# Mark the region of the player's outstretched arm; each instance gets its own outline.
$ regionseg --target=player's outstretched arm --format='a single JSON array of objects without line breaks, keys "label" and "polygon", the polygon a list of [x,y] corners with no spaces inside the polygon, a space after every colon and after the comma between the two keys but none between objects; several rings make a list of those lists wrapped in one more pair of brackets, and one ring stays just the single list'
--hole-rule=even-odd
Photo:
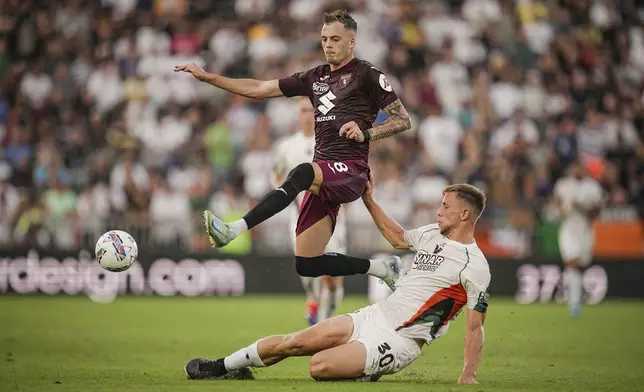
[{"label": "player's outstretched arm", "polygon": [[279,87],[279,80],[272,80],[264,81],[253,79],[232,79],[216,74],[206,72],[196,64],[179,65],[175,66],[174,72],[186,72],[191,74],[197,79],[232,93],[254,99],[263,99],[284,96]]},{"label": "player's outstretched arm", "polygon": [[397,99],[382,110],[389,116],[387,120],[380,125],[372,128],[365,131],[366,138],[370,140],[377,140],[392,136],[407,130],[411,129],[412,124],[410,115],[399,99]]},{"label": "player's outstretched arm", "polygon": [[370,174],[369,183],[368,183],[362,198],[366,207],[379,230],[388,242],[396,249],[410,249],[404,237],[405,230],[399,223],[388,215],[381,206],[377,203],[373,197],[373,189],[374,181],[373,174]]},{"label": "player's outstretched arm", "polygon": [[464,344],[464,365],[462,373],[457,382],[460,384],[477,384],[476,378],[478,365],[482,354],[482,350],[484,342],[484,330],[483,326],[485,318],[485,314],[476,310],[467,308],[467,323]]}]

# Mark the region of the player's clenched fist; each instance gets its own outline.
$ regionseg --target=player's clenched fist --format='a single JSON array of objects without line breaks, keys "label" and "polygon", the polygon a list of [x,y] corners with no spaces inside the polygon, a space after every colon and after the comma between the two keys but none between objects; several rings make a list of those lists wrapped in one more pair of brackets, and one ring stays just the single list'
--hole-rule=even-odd
[{"label": "player's clenched fist", "polygon": [[365,138],[363,131],[359,127],[353,120],[344,124],[340,129],[339,133],[340,137],[344,137],[348,139],[356,140],[358,142],[364,142]]},{"label": "player's clenched fist", "polygon": [[175,65],[174,70],[176,72],[186,72],[190,73],[196,78],[201,81],[205,80],[207,74],[208,73],[194,63],[191,64],[179,65]]}]

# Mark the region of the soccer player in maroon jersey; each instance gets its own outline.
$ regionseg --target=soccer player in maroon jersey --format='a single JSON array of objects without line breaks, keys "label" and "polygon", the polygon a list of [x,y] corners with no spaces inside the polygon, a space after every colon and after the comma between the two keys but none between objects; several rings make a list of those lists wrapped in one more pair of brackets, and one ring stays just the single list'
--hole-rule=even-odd
[{"label": "soccer player in maroon jersey", "polygon": [[[205,228],[214,247],[223,247],[243,232],[252,228],[289,206],[300,192],[308,191],[302,204],[296,231],[296,271],[302,276],[342,276],[366,273],[380,278],[391,287],[398,278],[403,263],[395,256],[382,260],[371,260],[331,253],[325,255],[324,250],[333,232],[340,205],[358,200],[365,190],[369,177],[368,155],[370,142],[397,134],[411,128],[411,118],[383,73],[367,62],[354,57],[357,23],[346,11],[338,10],[331,13],[325,13],[321,36],[321,43],[328,63],[278,80],[233,79],[206,72],[194,64],[175,66],[175,72],[188,72],[199,80],[232,93],[255,99],[302,96],[308,97],[315,108],[315,150],[313,162],[301,164],[291,171],[282,185],[269,193],[241,219],[235,222],[224,222],[209,211],[204,212]],[[388,119],[380,125],[372,127],[380,108],[388,115]]]}]

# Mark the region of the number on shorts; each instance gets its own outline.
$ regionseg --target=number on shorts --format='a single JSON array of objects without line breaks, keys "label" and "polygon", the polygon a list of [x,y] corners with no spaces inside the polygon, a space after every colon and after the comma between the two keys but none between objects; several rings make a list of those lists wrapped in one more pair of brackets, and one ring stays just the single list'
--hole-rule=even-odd
[{"label": "number on shorts", "polygon": [[338,172],[344,172],[348,171],[348,167],[345,163],[341,162],[334,162],[333,165],[329,162],[328,165],[329,169],[332,170],[335,175],[337,171]]},{"label": "number on shorts", "polygon": [[[380,358],[379,363],[380,368],[390,365],[394,360],[394,358],[393,354],[389,353]],[[386,342],[382,343],[379,347],[378,345],[378,350],[381,355],[386,353],[387,351],[391,350],[391,346]]]}]

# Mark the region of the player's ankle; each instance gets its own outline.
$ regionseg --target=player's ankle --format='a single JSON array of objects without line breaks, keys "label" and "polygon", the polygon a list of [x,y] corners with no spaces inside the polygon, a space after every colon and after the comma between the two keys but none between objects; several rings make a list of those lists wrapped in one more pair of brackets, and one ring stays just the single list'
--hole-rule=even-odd
[{"label": "player's ankle", "polygon": [[235,237],[239,236],[239,235],[248,230],[248,226],[247,222],[243,219],[240,219],[236,221],[229,224],[229,226],[231,230]]},{"label": "player's ankle", "polygon": [[256,342],[247,347],[241,349],[224,358],[223,363],[227,371],[237,370],[249,367],[266,367],[258,352],[258,345],[259,341]]},{"label": "player's ankle", "polygon": [[386,265],[379,260],[373,260],[369,259],[370,264],[369,268],[366,274],[380,278],[384,278],[387,276],[388,272]]}]

